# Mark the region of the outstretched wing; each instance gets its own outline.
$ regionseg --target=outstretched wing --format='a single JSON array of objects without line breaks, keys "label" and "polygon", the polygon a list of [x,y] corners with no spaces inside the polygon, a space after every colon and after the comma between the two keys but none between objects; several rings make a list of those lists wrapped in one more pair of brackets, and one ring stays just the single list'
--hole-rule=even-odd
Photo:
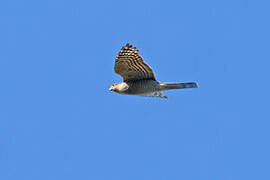
[{"label": "outstretched wing", "polygon": [[129,81],[145,79],[151,79],[155,80],[155,76],[153,71],[150,66],[147,65],[139,54],[139,50],[137,50],[135,46],[134,49],[131,44],[130,46],[128,42],[126,45],[122,47],[121,51],[118,54],[116,58],[114,70],[115,70],[115,72],[123,77],[124,81]]}]

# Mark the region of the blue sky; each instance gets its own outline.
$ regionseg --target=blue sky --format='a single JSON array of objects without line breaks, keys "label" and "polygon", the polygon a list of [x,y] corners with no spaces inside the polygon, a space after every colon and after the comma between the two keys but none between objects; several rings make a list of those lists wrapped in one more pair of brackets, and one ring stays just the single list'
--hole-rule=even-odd
[{"label": "blue sky", "polygon": [[[76,179],[103,180],[180,180],[240,180],[269,179],[269,163],[270,159],[269,132],[269,65],[270,23],[269,0],[220,0],[160,1],[154,0],[122,1],[56,0],[36,1],[3,0],[0,4],[0,53],[0,180],[72,180]],[[127,41],[138,47],[145,60],[155,70],[157,79],[161,81],[195,81],[200,84],[200,88],[166,92],[170,99],[147,98],[121,95],[108,91],[111,84],[122,81],[121,77],[113,72],[115,56]]]}]

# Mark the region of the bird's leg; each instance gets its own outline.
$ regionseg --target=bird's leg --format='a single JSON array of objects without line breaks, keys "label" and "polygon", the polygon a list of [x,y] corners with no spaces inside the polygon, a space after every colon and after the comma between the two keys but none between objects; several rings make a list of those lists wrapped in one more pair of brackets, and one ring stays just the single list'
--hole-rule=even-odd
[{"label": "bird's leg", "polygon": [[162,91],[157,91],[155,92],[150,96],[163,98],[167,98],[169,97],[162,94]]},{"label": "bird's leg", "polygon": [[168,98],[168,96],[162,94],[162,91],[158,92],[158,97],[163,98]]},{"label": "bird's leg", "polygon": [[168,98],[168,96],[160,94],[162,95],[158,96],[161,98]]}]

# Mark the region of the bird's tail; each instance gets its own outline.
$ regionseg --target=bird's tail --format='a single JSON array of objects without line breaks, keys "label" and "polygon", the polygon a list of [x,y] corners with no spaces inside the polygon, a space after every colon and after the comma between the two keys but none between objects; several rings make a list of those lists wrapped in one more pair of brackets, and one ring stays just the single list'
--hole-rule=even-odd
[{"label": "bird's tail", "polygon": [[196,82],[189,82],[183,83],[167,82],[160,82],[159,85],[160,83],[160,87],[162,91],[165,90],[177,89],[192,88],[198,88],[198,86]]}]

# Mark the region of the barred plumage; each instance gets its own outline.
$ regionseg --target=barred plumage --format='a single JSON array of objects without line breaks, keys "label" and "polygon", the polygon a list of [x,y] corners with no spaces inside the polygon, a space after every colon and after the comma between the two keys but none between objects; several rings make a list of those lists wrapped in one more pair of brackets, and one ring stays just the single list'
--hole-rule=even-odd
[{"label": "barred plumage", "polygon": [[133,48],[131,44],[130,46],[128,42],[120,51],[116,57],[115,66],[114,68],[116,73],[120,75],[124,78],[124,81],[138,80],[143,79],[150,79],[155,80],[155,76],[153,70],[144,62],[142,57],[140,56],[136,47]]}]

